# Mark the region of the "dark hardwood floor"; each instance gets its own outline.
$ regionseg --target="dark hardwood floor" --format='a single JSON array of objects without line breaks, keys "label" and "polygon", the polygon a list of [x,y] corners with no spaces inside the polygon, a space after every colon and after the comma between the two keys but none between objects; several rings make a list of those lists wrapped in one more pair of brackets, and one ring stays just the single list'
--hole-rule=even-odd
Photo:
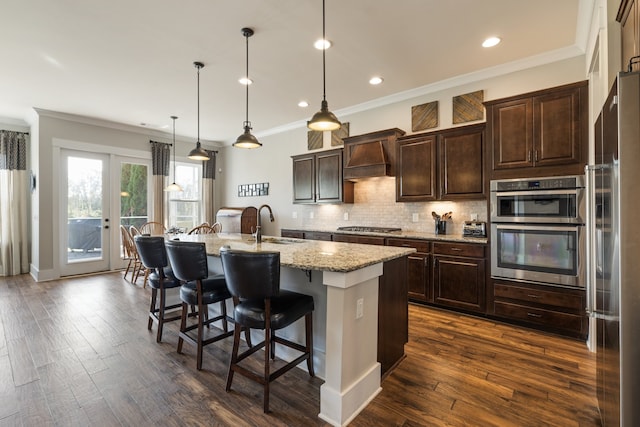
[{"label": "dark hardwood floor", "polygon": [[[262,413],[262,390],[258,385],[237,375],[230,394],[224,388],[231,339],[205,347],[203,371],[196,371],[194,348],[185,344],[184,354],[176,354],[177,322],[166,326],[162,344],[155,343],[155,331],[147,332],[147,307],[150,291],[122,279],[122,272],[36,283],[28,275],[0,278],[0,426],[113,426],[188,425],[219,426],[296,426],[327,425],[318,418],[320,378],[310,379],[305,370],[293,369],[271,385],[271,414]],[[357,426],[437,426],[441,425],[514,426],[598,426],[595,389],[595,358],[582,343],[462,315],[411,305],[407,357],[383,383],[383,390],[350,425]]]}]

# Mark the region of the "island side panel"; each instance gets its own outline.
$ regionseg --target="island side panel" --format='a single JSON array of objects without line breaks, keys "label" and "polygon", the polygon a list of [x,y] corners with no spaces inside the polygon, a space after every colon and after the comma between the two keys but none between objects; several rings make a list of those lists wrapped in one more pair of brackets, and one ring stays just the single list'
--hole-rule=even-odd
[{"label": "island side panel", "polygon": [[381,364],[383,379],[405,358],[405,345],[408,341],[408,301],[407,276],[407,256],[384,262],[384,274],[380,277],[379,290],[378,329],[378,360]]},{"label": "island side panel", "polygon": [[351,420],[381,391],[380,384],[381,368],[377,360],[378,324],[378,307],[379,277],[383,272],[383,264],[380,263],[347,273],[323,272],[323,283],[327,286],[326,365],[325,383],[321,387],[321,407],[320,418],[334,425],[345,425]]}]

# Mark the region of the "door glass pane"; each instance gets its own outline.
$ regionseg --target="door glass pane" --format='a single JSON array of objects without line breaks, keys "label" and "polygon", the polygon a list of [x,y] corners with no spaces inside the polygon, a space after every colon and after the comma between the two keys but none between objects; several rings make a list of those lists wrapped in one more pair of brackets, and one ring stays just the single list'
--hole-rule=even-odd
[{"label": "door glass pane", "polygon": [[103,164],[101,160],[68,156],[67,168],[67,198],[68,235],[67,240],[67,262],[73,262],[102,258],[102,217],[103,211],[102,200],[103,176],[102,172]]},{"label": "door glass pane", "polygon": [[128,228],[133,225],[138,228],[143,224],[148,221],[148,196],[147,191],[148,169],[147,165],[128,163],[122,163],[120,177],[120,212],[121,224]]}]

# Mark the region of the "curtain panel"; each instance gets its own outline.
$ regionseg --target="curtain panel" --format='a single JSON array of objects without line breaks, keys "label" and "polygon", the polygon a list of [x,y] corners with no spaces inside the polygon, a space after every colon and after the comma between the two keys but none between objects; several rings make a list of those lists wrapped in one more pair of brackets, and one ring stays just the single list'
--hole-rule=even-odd
[{"label": "curtain panel", "polygon": [[29,196],[27,170],[26,172],[27,138],[28,134],[20,132],[0,130],[0,275],[5,276],[29,273],[29,253],[27,203]]},{"label": "curtain panel", "polygon": [[202,168],[203,173],[202,178],[203,198],[202,196],[203,206],[203,220],[211,224],[215,223],[216,219],[215,198],[215,183],[216,161],[216,151],[205,150],[209,156],[209,160],[203,161]]},{"label": "curtain panel", "polygon": [[170,168],[170,152],[171,154],[170,144],[160,142],[150,141],[151,145],[152,161],[152,166],[153,208],[153,217],[148,220],[162,223],[167,229],[168,211],[167,194],[164,190],[166,183],[166,177],[168,177]]}]

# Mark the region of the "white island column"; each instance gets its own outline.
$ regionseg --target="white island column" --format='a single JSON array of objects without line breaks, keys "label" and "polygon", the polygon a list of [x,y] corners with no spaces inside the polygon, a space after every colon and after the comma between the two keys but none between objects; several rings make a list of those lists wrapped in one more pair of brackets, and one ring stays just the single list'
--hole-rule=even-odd
[{"label": "white island column", "polygon": [[383,274],[383,263],[378,263],[350,272],[323,272],[323,283],[327,288],[326,347],[325,360],[326,366],[325,383],[321,386],[320,395],[321,404],[319,417],[336,427],[348,424],[380,391],[381,367],[377,360],[378,300],[378,277]]}]

